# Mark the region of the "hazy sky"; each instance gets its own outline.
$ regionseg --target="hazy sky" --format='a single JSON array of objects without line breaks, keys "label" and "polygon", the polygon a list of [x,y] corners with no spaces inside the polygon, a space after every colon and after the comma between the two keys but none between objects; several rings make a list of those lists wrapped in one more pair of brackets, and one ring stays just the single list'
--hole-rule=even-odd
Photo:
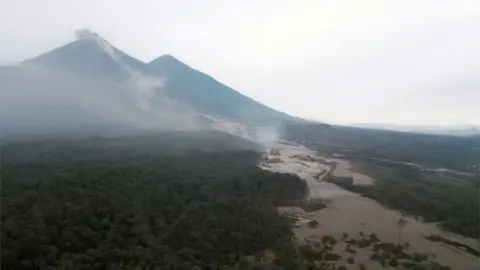
[{"label": "hazy sky", "polygon": [[171,54],[193,67],[211,75],[220,81],[253,98],[275,108],[298,116],[338,123],[368,123],[375,122],[405,124],[480,124],[480,0],[409,0],[348,1],[294,0],[250,0],[236,1],[214,0],[137,0],[133,1],[105,0],[1,0],[0,19],[0,64],[13,63],[36,55],[71,41],[75,29],[90,28],[127,53],[144,61],[149,61],[163,54]]}]

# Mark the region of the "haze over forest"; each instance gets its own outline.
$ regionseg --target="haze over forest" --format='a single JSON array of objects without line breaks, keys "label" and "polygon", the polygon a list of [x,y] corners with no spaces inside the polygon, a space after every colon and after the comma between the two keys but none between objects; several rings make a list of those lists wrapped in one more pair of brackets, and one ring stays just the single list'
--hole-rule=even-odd
[{"label": "haze over forest", "polygon": [[2,4],[0,30],[0,88],[1,268],[9,270],[99,269],[126,270],[372,270],[395,269],[424,270],[476,270],[480,256],[480,76],[480,34],[480,2],[476,1],[276,1],[122,1],[39,1],[17,0]]}]

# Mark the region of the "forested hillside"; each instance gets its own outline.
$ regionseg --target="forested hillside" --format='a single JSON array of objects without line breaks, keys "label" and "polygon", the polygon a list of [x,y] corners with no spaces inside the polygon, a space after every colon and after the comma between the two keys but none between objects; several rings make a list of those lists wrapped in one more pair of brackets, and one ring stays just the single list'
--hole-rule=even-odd
[{"label": "forested hillside", "polygon": [[385,159],[393,161],[413,163],[422,166],[436,168],[445,168],[464,171],[473,171],[472,166],[480,164],[480,137],[476,136],[468,137],[459,137],[443,135],[432,135],[392,131],[359,128],[319,124],[286,123],[283,127],[282,134],[286,139],[294,141],[301,141],[308,146],[328,152],[341,153],[356,159]]},{"label": "forested hillside", "polygon": [[354,185],[352,177],[336,177],[332,175],[327,176],[325,180],[332,182],[346,189],[375,200],[390,208],[402,211],[404,213],[423,218],[426,222],[435,222],[450,231],[473,238],[478,238],[480,232],[479,216],[480,172],[476,166],[480,166],[480,139],[476,137],[461,137],[419,134],[379,130],[343,127],[320,124],[305,125],[301,124],[284,125],[284,136],[293,141],[301,141],[306,146],[326,156],[340,156],[354,165],[355,170],[371,177],[376,180],[374,185]]},{"label": "forested hillside", "polygon": [[[267,172],[256,167],[259,157],[258,153],[242,150],[226,150],[219,146],[215,151],[202,149],[205,143],[184,147],[185,141],[173,135],[170,145],[163,150],[151,140],[102,139],[13,143],[2,146],[2,202],[2,234],[1,245],[2,269],[217,269],[220,265],[232,265],[245,255],[255,253],[291,238],[290,221],[278,215],[275,206],[296,204],[304,195],[306,185],[298,177]],[[159,145],[165,145],[167,138]]]}]

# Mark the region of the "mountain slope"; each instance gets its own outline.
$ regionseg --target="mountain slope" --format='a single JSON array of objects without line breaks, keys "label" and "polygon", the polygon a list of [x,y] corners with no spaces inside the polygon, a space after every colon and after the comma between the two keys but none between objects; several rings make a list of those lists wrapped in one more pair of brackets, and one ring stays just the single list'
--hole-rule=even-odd
[{"label": "mountain slope", "polygon": [[84,29],[76,40],[72,42],[14,66],[0,68],[0,82],[2,86],[0,93],[0,106],[2,110],[2,134],[30,133],[35,132],[46,133],[71,131],[70,133],[93,127],[103,129],[135,129],[150,130],[210,128],[224,130],[224,124],[234,124],[236,128],[245,129],[247,124],[274,124],[292,117],[272,109],[241,94],[199,71],[193,69],[171,56],[163,56],[147,64],[121,51],[96,34]]},{"label": "mountain slope", "polygon": [[54,69],[71,72],[80,75],[114,78],[119,79],[127,75],[126,71],[92,40],[88,39],[80,39],[36,57],[23,62],[23,64],[48,67]]},{"label": "mountain slope", "polygon": [[148,63],[149,66],[154,73],[166,79],[165,93],[170,97],[188,104],[198,111],[215,116],[225,117],[231,119],[240,120],[249,122],[254,120],[262,122],[283,120],[293,118],[286,114],[270,108],[250,98],[219,82],[210,76],[192,68],[173,57],[169,55],[164,55]]},{"label": "mountain slope", "polygon": [[100,37],[94,36],[78,39],[74,41],[21,63],[38,66],[44,66],[61,70],[68,71],[81,75],[86,75],[100,77],[116,78],[117,79],[130,75],[129,71],[133,70],[139,72],[146,74],[150,73],[148,66],[140,60],[130,56],[119,49],[114,47]]},{"label": "mountain slope", "polygon": [[470,125],[462,125],[440,126],[430,125],[426,126],[416,125],[418,126],[410,125],[404,125],[384,124],[378,123],[380,124],[350,124],[353,126],[364,128],[368,128],[386,130],[399,131],[415,133],[419,133],[437,135],[442,135],[465,136],[480,136],[480,126]]},{"label": "mountain slope", "polygon": [[152,121],[151,117],[139,108],[137,100],[130,94],[131,88],[123,84],[117,84],[74,74],[56,69],[41,67],[21,66],[5,67],[0,68],[0,85],[2,85],[0,93],[0,133],[12,135],[19,134],[71,134],[80,132],[89,133],[96,133],[101,131],[137,128]]},{"label": "mountain slope", "polygon": [[160,92],[158,83],[155,87],[146,86],[154,89],[141,89],[143,93],[148,92],[148,98],[154,107],[165,106],[165,97],[187,106],[200,113],[226,119],[244,122],[273,122],[293,118],[286,114],[272,109],[250,98],[219,82],[210,76],[192,68],[169,55],[164,55],[146,64],[116,48],[94,33],[88,33],[75,41],[22,63],[26,64],[47,67],[93,78],[135,81],[139,88],[145,88],[145,76],[165,80],[167,85]]}]

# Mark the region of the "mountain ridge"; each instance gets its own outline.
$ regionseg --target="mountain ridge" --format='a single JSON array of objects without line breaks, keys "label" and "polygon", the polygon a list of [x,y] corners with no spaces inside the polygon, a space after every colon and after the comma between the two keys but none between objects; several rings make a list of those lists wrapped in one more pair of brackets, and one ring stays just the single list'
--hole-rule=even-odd
[{"label": "mountain ridge", "polygon": [[[195,108],[206,113],[210,113],[215,112],[210,109],[213,106],[216,110],[221,109],[224,114],[234,118],[245,118],[248,120],[252,119],[256,114],[272,114],[281,119],[282,115],[286,119],[290,119],[290,116],[267,106],[249,97],[222,83],[213,77],[194,68],[167,54],[159,57],[149,62],[148,64],[156,74],[167,78],[167,93],[173,98],[181,100],[186,100],[191,103],[195,104]],[[241,111],[231,111],[229,106],[222,107],[223,103],[234,103],[243,110]],[[191,84],[196,86],[196,91],[191,88]],[[254,112],[252,116],[252,110],[257,110],[260,112]],[[169,87],[169,79],[171,88]],[[215,102],[219,100],[220,98],[220,102]]]},{"label": "mountain ridge", "polygon": [[[48,122],[62,119],[61,123],[66,123],[64,110],[67,106],[72,106],[82,117],[81,123],[86,123],[89,119],[103,119],[108,127],[107,117],[95,117],[91,112],[104,112],[111,116],[119,115],[115,112],[121,111],[120,116],[126,117],[129,127],[133,121],[154,128],[174,126],[178,129],[184,126],[201,126],[208,122],[231,121],[246,125],[265,124],[274,125],[285,119],[291,120],[297,118],[271,108],[249,97],[222,83],[211,76],[193,68],[169,54],[162,55],[147,63],[143,62],[115,47],[93,32],[83,31],[76,40],[21,62],[18,68],[11,67],[5,74],[0,74],[8,87],[0,94],[8,97],[1,102],[13,126],[18,128],[22,124],[14,121],[14,117],[20,114],[31,123]],[[15,108],[14,103],[25,104],[35,104],[35,110],[26,107],[27,113],[21,113],[21,108]],[[33,98],[37,95],[48,95],[42,99],[43,104],[37,104],[32,101],[24,102],[25,99]],[[42,105],[51,108],[46,115]],[[20,67],[35,67],[28,70]],[[72,76],[77,78],[68,83]],[[95,123],[95,126],[102,126],[102,123]],[[201,123],[198,119],[208,120]],[[8,72],[16,76],[7,76]],[[70,105],[63,103],[67,99]],[[46,77],[39,76],[44,72]],[[42,72],[34,72],[35,68]],[[30,82],[25,84],[20,81]]]},{"label": "mountain ridge", "polygon": [[405,132],[411,133],[415,133],[435,135],[447,135],[464,137],[471,136],[480,136],[480,126],[476,125],[449,125],[445,126],[435,125],[399,125],[383,123],[371,124],[361,124],[350,124],[349,126],[374,129]]},{"label": "mountain ridge", "polygon": [[[21,64],[41,65],[63,69],[82,74],[91,75],[96,74],[91,71],[103,72],[102,68],[111,68],[122,69],[119,67],[114,67],[120,60],[125,62],[132,68],[148,74],[150,73],[149,69],[146,67],[146,63],[131,56],[119,49],[111,45],[106,40],[96,40],[93,38],[81,38],[58,47],[34,57],[21,62]],[[108,52],[97,43],[104,42],[106,45],[111,47],[112,52]],[[117,72],[119,76],[113,76],[118,78],[126,75],[125,69]],[[121,59],[116,59],[111,55],[112,53]]]},{"label": "mountain ridge", "polygon": [[111,74],[115,79],[126,75],[123,70],[118,67],[115,61],[104,52],[93,40],[85,39],[81,39],[69,43],[46,52],[30,59],[20,62],[23,64],[37,66],[46,66],[54,69],[58,69],[67,71],[81,75],[95,75],[105,71],[105,69],[110,70]]}]

